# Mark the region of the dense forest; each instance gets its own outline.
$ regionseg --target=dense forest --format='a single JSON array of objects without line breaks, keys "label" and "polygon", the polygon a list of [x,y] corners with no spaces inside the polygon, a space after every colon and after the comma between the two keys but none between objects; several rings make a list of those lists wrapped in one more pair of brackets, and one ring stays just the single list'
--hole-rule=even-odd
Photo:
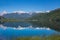
[{"label": "dense forest", "polygon": [[29,22],[32,22],[30,23],[36,24],[42,26],[50,27],[50,28],[60,31],[60,8],[57,9],[53,10],[51,10],[51,11],[47,13],[48,12],[44,13],[38,13],[38,14],[33,16],[26,20],[34,20]]}]

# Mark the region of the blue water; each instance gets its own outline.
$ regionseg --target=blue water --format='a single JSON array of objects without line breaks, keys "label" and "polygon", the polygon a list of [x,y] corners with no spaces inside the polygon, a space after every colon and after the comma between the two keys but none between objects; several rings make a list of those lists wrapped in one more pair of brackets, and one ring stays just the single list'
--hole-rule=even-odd
[{"label": "blue water", "polygon": [[22,37],[26,36],[24,37],[29,36],[46,36],[51,35],[57,32],[53,30],[40,29],[27,29],[17,30],[9,28],[6,29],[0,28],[0,37],[8,39],[6,38],[10,38],[15,37],[15,38],[18,37]]},{"label": "blue water", "polygon": [[[26,36],[48,36],[53,34],[58,33],[57,31],[51,29],[50,30],[47,30],[47,29],[35,29],[35,28],[25,28],[25,29],[17,29],[17,28],[15,28],[15,25],[17,25],[16,27],[18,27],[20,25],[21,26],[22,25],[22,27],[25,27],[26,26],[26,27],[29,27],[31,25],[32,26],[32,24],[31,24],[30,23],[28,24],[28,23],[18,23],[18,24],[17,23],[15,24],[15,23],[5,23],[5,24],[2,24],[0,25],[0,39],[3,39],[3,38],[7,40],[7,39],[10,39],[14,37],[16,38],[16,37],[26,37]],[[14,24],[14,25],[11,25]],[[3,28],[6,27],[6,28]],[[20,24],[18,25],[18,24]],[[11,26],[11,27],[10,26]],[[34,26],[33,26],[34,27]],[[14,28],[15,28],[15,29]]]},{"label": "blue water", "polygon": [[5,30],[1,28],[0,29],[0,35],[8,37],[6,36],[38,36],[45,35],[49,35],[55,33],[55,31],[53,30],[39,29],[28,29],[16,30],[8,28]]}]

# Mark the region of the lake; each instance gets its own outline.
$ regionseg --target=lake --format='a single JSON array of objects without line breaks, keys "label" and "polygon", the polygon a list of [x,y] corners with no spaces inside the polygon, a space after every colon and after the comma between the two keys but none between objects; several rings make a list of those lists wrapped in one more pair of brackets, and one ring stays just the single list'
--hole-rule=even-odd
[{"label": "lake", "polygon": [[49,28],[50,27],[46,27],[48,28],[39,26],[36,24],[35,25],[31,23],[27,22],[4,22],[6,23],[1,23],[0,26],[0,40],[11,40],[11,38],[15,37],[13,38],[20,37],[33,36],[48,36],[54,34],[60,34],[60,32],[54,30]]}]

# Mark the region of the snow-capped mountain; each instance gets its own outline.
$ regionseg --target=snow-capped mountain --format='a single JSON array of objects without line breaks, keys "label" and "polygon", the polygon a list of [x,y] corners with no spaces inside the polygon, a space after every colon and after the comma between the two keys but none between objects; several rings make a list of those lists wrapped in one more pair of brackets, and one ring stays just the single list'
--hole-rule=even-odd
[{"label": "snow-capped mountain", "polygon": [[0,13],[0,16],[4,16],[2,15],[7,14],[7,11],[4,11]]},{"label": "snow-capped mountain", "polygon": [[46,13],[42,11],[41,11],[29,12],[19,11],[15,11],[11,13],[6,13],[8,12],[4,11],[1,13],[1,17],[2,16],[6,18],[10,18],[17,19],[25,19],[30,17],[39,13]]},{"label": "snow-capped mountain", "polygon": [[8,18],[19,19],[24,19],[29,17],[31,16],[27,13],[20,13],[22,14],[16,13],[11,13],[7,14],[4,14],[3,17]]}]

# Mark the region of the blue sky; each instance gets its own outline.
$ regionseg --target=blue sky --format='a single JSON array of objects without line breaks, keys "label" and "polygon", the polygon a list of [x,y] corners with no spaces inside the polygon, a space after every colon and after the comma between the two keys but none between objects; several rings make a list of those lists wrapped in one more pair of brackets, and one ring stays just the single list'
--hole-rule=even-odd
[{"label": "blue sky", "polygon": [[30,12],[37,11],[43,11],[52,10],[58,8],[60,8],[60,0],[0,0],[0,12],[4,11],[5,10],[9,12],[17,11],[21,10],[22,11]]}]

